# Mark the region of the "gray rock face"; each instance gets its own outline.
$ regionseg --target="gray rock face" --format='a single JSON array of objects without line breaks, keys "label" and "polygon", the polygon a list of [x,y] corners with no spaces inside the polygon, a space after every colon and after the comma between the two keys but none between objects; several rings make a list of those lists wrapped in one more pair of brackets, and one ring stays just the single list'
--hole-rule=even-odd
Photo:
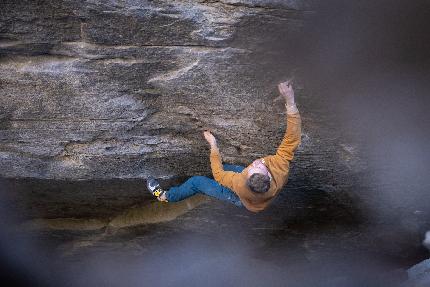
[{"label": "gray rock face", "polygon": [[[211,128],[217,137],[226,160],[246,164],[254,158],[274,152],[285,129],[283,104],[271,102],[277,96],[276,83],[290,75],[293,68],[286,63],[274,65],[277,51],[266,46],[299,29],[309,7],[306,1],[235,1],[131,1],[57,1],[53,2],[15,1],[2,1],[0,21],[0,171],[2,177],[26,177],[46,179],[74,179],[143,178],[150,174],[164,178],[208,172],[207,148],[201,134],[202,128]],[[304,107],[306,99],[301,100]]]}]

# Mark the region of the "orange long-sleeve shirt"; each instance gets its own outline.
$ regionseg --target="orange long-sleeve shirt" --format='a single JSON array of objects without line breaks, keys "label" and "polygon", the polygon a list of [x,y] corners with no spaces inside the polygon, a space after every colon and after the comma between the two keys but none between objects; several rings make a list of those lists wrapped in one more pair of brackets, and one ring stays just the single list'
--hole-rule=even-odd
[{"label": "orange long-sleeve shirt", "polygon": [[269,170],[272,176],[269,190],[265,193],[256,193],[250,190],[246,183],[248,170],[251,166],[251,164],[240,173],[229,171],[224,171],[220,154],[217,148],[211,148],[210,160],[212,172],[215,180],[222,185],[231,189],[237,194],[241,201],[247,209],[253,212],[261,211],[265,209],[280,191],[287,181],[290,167],[290,161],[294,158],[294,153],[301,141],[301,118],[299,112],[292,114],[287,114],[287,129],[280,145],[277,150],[275,155],[270,155],[262,158],[266,166]]}]

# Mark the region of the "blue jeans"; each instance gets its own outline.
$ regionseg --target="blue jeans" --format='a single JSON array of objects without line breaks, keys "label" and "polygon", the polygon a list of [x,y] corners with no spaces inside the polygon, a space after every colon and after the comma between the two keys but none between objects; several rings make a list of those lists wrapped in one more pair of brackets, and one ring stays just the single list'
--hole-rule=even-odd
[{"label": "blue jeans", "polygon": [[[169,189],[166,194],[166,197],[169,202],[176,202],[184,199],[194,195],[197,193],[201,193],[222,200],[232,203],[237,206],[242,207],[242,203],[237,195],[230,189],[221,185],[214,180],[204,176],[193,176],[187,180],[187,181],[180,185]],[[244,170],[244,167],[235,165],[223,164],[224,170],[228,171],[232,171],[240,173]]]}]

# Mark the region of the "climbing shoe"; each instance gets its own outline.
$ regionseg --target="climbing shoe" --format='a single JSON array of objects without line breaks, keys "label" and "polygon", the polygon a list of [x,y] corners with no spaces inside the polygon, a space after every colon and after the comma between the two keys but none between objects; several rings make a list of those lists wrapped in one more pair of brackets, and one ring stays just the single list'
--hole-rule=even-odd
[{"label": "climbing shoe", "polygon": [[147,180],[147,187],[150,192],[160,201],[164,201],[167,202],[167,200],[162,200],[161,198],[165,193],[166,191],[161,188],[157,180],[151,176],[149,176]]}]

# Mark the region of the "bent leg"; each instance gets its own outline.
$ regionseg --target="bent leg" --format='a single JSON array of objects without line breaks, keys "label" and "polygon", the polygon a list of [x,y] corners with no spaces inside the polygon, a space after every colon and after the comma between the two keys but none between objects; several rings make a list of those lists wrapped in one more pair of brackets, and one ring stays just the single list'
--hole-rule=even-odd
[{"label": "bent leg", "polygon": [[193,176],[187,180],[187,181],[180,185],[169,189],[166,194],[166,197],[169,202],[176,202],[182,200],[198,193],[202,193],[215,198],[233,203],[237,206],[243,206],[239,198],[233,191],[228,188],[224,187],[214,180],[204,176]]},{"label": "bent leg", "polygon": [[245,167],[237,165],[223,164],[223,167],[225,171],[231,171],[235,172],[240,173],[245,169]]}]

